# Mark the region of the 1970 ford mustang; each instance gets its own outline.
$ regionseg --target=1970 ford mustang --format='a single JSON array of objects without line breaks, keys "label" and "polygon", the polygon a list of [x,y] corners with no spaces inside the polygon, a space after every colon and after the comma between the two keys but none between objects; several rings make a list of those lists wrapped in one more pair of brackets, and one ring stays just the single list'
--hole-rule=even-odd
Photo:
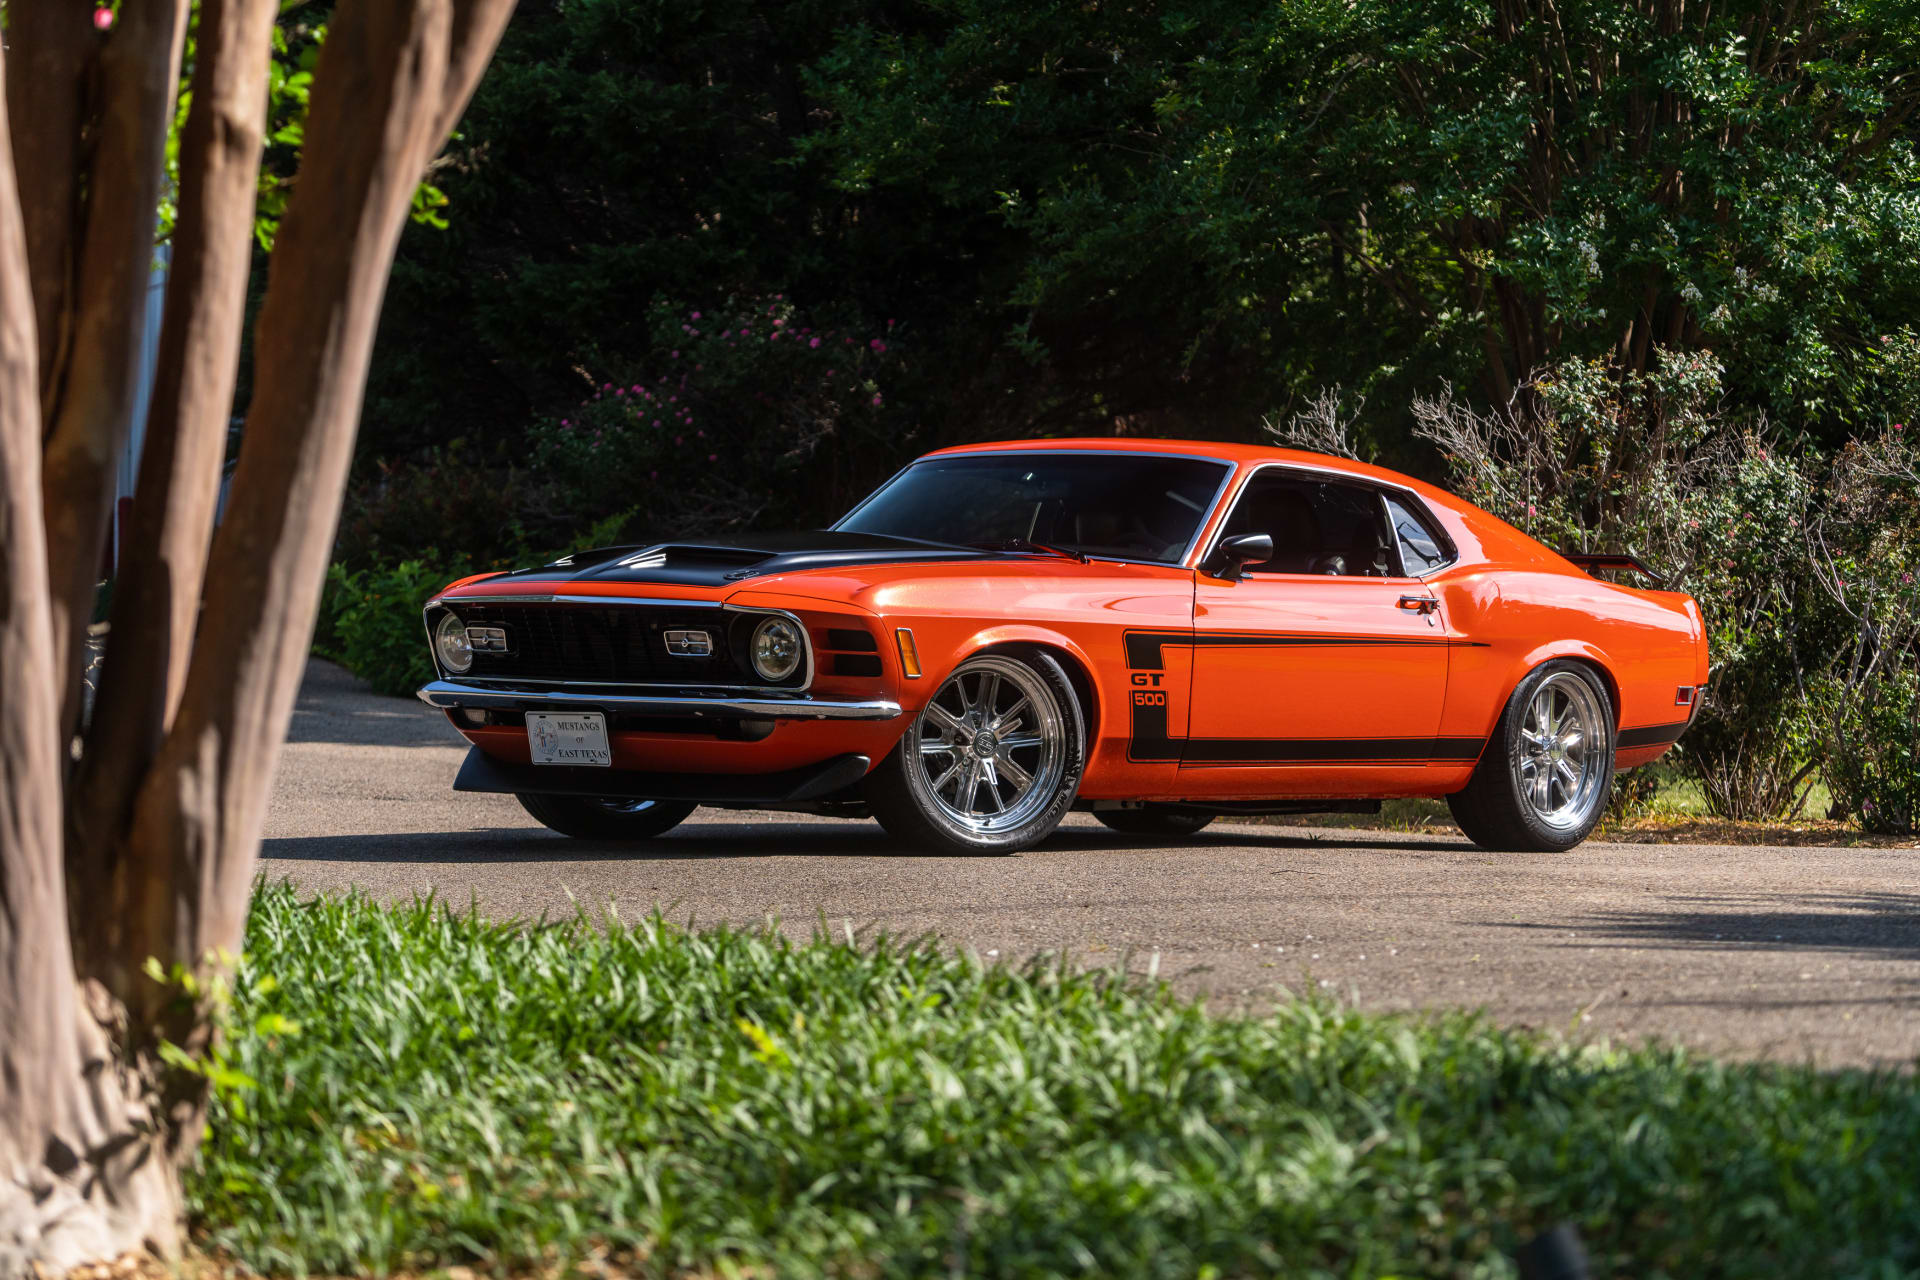
[{"label": "1970 ford mustang", "polygon": [[1560,850],[1584,840],[1605,807],[1613,775],[1665,752],[1695,716],[1709,669],[1702,616],[1686,595],[1624,586],[1593,575],[1610,557],[1575,563],[1444,491],[1377,467],[1284,449],[1157,440],[1092,439],[962,446],[917,459],[827,531],[580,551],[543,567],[460,580],[426,604],[425,624],[440,677],[419,691],[473,744],[455,788],[512,794],[548,828],[587,839],[650,839],[704,805],[875,817],[903,843],[947,851],[1009,853],[1038,843],[1076,806],[1126,835],[1170,837],[1197,831],[1218,815],[1369,809],[1386,797],[1447,797],[1465,834],[1490,849]]}]

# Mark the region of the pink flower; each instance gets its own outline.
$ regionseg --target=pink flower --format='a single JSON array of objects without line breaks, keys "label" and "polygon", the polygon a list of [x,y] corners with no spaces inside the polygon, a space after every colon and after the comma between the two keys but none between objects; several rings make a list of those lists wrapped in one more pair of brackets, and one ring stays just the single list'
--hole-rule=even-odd
[{"label": "pink flower", "polygon": [[679,351],[675,350],[670,352],[670,359],[677,359],[679,355]]},{"label": "pink flower", "polygon": [[890,330],[894,327],[896,323],[894,319],[888,319],[886,323],[889,330]]},{"label": "pink flower", "polygon": [[739,331],[739,337],[746,337],[750,336],[749,328],[743,327]]},{"label": "pink flower", "polygon": [[563,428],[571,426],[569,420],[561,419],[560,424]]},{"label": "pink flower", "polygon": [[777,318],[772,321],[772,325],[776,330],[784,326],[784,319]]},{"label": "pink flower", "polygon": [[709,454],[708,458],[709,462],[717,462],[718,454]]},{"label": "pink flower", "polygon": [[1527,508],[1527,514],[1529,517],[1536,515],[1536,506],[1530,503]]},{"label": "pink flower", "polygon": [[634,393],[645,394],[642,385],[636,383],[631,389]]},{"label": "pink flower", "polygon": [[624,397],[626,393],[625,388],[616,388],[614,394],[619,397]]},{"label": "pink flower", "polygon": [[821,340],[817,337],[815,337],[810,340],[809,345],[810,348],[818,348],[821,344]]},{"label": "pink flower", "polygon": [[93,15],[93,23],[97,30],[105,31],[112,27],[115,16],[111,8],[103,5],[96,8]]},{"label": "pink flower", "polygon": [[869,348],[877,353],[884,353],[887,349],[886,345],[880,338],[875,338],[869,342]]},{"label": "pink flower", "polygon": [[1891,426],[1894,431],[1904,431],[1904,423],[1896,423]]},{"label": "pink flower", "polygon": [[698,310],[691,313],[690,320],[697,321],[701,318],[701,314]]},{"label": "pink flower", "polygon": [[879,407],[882,403],[882,396],[879,394],[875,394],[872,398],[872,405],[875,407]]},{"label": "pink flower", "polygon": [[661,421],[658,419],[653,419],[651,426],[658,429],[661,425]]},{"label": "pink flower", "polygon": [[1700,527],[1699,521],[1697,519],[1688,521],[1688,527],[1691,528],[1696,529]]}]

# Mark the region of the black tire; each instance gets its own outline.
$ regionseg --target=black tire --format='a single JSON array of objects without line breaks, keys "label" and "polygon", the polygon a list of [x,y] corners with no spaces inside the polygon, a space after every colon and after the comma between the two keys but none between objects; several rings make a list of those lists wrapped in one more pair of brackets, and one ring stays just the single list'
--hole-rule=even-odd
[{"label": "black tire", "polygon": [[[1554,660],[1529,672],[1513,693],[1466,788],[1447,798],[1456,822],[1471,841],[1491,851],[1560,852],[1584,842],[1603,815],[1611,792],[1617,719],[1606,686],[1591,667],[1576,661]],[[1581,720],[1577,764],[1565,747],[1570,734],[1545,735],[1561,749],[1538,747],[1541,722],[1534,720],[1541,697],[1565,695],[1569,713]],[[1541,803],[1537,783],[1543,772],[1549,777],[1546,803]],[[1558,769],[1561,762],[1579,777],[1577,784],[1568,784]],[[1552,804],[1555,794],[1564,797],[1566,804]]]},{"label": "black tire", "polygon": [[[983,855],[1013,853],[1037,844],[1057,827],[1073,803],[1085,765],[1085,721],[1072,685],[1059,663],[1045,652],[1001,650],[973,656],[957,667],[866,781],[865,794],[872,812],[889,834],[904,846],[934,852]],[[986,813],[982,787],[988,785],[998,810]],[[1006,687],[1014,693],[998,703],[1000,720],[994,713],[995,700]],[[986,698],[986,712],[968,702],[970,685],[973,699]],[[1013,770],[1030,779],[1023,790]],[[952,802],[944,795],[949,784],[955,789]],[[959,791],[970,788],[964,805]]]},{"label": "black tire", "polygon": [[1150,804],[1140,808],[1095,810],[1093,814],[1096,820],[1113,831],[1128,836],[1146,838],[1174,838],[1194,835],[1214,821],[1214,815],[1166,806]]},{"label": "black tire", "polygon": [[516,793],[515,797],[530,815],[554,832],[574,838],[594,840],[643,841],[659,837],[683,822],[698,807],[690,803],[663,801],[643,801],[563,795]]}]

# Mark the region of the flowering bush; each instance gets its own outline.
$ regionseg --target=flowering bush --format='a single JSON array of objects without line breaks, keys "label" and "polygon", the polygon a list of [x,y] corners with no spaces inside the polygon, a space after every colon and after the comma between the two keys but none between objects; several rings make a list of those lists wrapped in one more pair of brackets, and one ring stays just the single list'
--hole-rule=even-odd
[{"label": "flowering bush", "polygon": [[[657,357],[640,377],[604,381],[576,409],[535,429],[536,457],[576,498],[584,515],[594,517],[639,504],[638,522],[651,532],[669,535],[777,521],[792,511],[848,503],[860,495],[847,482],[861,456],[895,456],[898,446],[880,443],[887,430],[885,383],[899,365],[891,321],[872,333],[806,324],[783,296],[765,300],[730,300],[719,309],[655,306],[650,324]],[[806,482],[805,501],[794,485]]]},{"label": "flowering bush", "polygon": [[333,555],[353,569],[418,557],[426,547],[444,547],[453,556],[483,565],[522,554],[528,545],[561,545],[578,525],[557,485],[524,467],[481,457],[457,444],[401,460],[381,460],[353,481],[347,493]]}]

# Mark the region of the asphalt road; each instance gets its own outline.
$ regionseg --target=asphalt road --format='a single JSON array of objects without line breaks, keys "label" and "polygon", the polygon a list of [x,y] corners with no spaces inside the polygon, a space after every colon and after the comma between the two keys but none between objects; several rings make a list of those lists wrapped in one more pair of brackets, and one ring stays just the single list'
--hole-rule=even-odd
[{"label": "asphalt road", "polygon": [[265,871],[314,891],[358,886],[395,899],[431,892],[498,917],[554,915],[613,902],[629,916],[657,905],[679,920],[749,924],[773,919],[800,936],[819,927],[940,937],[1004,961],[1065,950],[1084,963],[1147,966],[1220,1009],[1260,1009],[1285,991],[1324,986],[1368,1009],[1483,1007],[1498,1021],[1587,1038],[1658,1037],[1716,1053],[1814,1063],[1912,1066],[1920,1053],[1920,852],[1895,850],[1596,844],[1558,855],[1489,855],[1456,838],[1221,824],[1168,848],[1126,841],[1078,814],[1040,849],[1014,858],[974,859],[893,855],[877,824],[705,811],[643,852],[571,841],[540,829],[510,797],[454,796],[449,787],[465,746],[440,715],[412,701],[371,696],[338,668],[315,662],[301,694],[268,817]]}]

